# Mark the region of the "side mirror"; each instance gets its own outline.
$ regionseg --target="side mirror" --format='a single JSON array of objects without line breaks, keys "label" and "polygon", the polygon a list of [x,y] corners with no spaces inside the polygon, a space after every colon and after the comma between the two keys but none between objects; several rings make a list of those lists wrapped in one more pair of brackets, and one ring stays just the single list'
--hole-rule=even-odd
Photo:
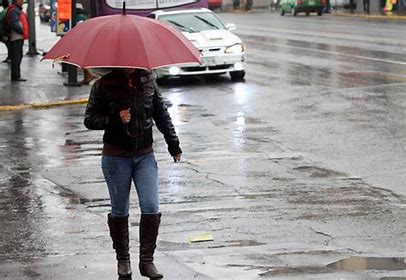
[{"label": "side mirror", "polygon": [[227,25],[225,26],[227,30],[232,31],[232,30],[236,30],[236,25],[232,23],[227,23],[229,24],[225,24]]}]

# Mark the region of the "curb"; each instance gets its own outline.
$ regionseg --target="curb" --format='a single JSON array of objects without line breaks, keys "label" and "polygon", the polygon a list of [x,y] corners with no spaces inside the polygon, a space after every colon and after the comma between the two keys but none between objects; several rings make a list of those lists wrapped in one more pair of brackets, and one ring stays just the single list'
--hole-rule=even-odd
[{"label": "curb", "polygon": [[331,13],[332,16],[352,17],[357,18],[369,19],[388,20],[406,20],[406,16],[392,15],[375,15],[357,14],[338,13],[337,14]]},{"label": "curb", "polygon": [[5,111],[13,111],[29,109],[46,109],[50,108],[55,107],[70,105],[76,105],[87,104],[88,100],[88,98],[82,98],[84,99],[69,100],[53,102],[44,103],[28,104],[10,105],[0,106],[0,112]]}]

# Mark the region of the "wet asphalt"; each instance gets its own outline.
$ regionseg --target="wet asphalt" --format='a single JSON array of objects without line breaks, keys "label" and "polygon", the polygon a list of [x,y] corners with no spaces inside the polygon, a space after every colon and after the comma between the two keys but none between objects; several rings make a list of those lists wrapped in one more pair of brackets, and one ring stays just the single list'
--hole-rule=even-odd
[{"label": "wet asphalt", "polygon": [[[232,83],[228,76],[174,80],[160,84],[185,152],[179,165],[172,162],[161,136],[156,130],[154,147],[160,168],[160,197],[163,216],[156,261],[167,279],[406,279],[405,256],[406,249],[405,150],[406,21],[390,21],[324,16],[282,16],[264,11],[237,14],[219,13],[223,21],[237,24],[236,32],[247,46],[247,74],[244,82]],[[105,221],[109,206],[108,195],[100,170],[101,132],[86,130],[83,125],[83,104],[37,110],[0,111],[0,278],[5,279],[116,279],[114,258]],[[67,75],[37,57],[23,57],[23,75],[30,80],[22,85],[8,82],[8,65],[0,65],[1,105],[9,105],[78,99],[88,96],[89,87],[63,87]],[[139,212],[133,191],[131,217],[131,253],[136,271]],[[38,50],[46,51],[55,39],[46,26],[37,24]],[[190,238],[206,234],[213,236],[213,241],[190,243]],[[142,279],[135,271],[134,279]]]}]

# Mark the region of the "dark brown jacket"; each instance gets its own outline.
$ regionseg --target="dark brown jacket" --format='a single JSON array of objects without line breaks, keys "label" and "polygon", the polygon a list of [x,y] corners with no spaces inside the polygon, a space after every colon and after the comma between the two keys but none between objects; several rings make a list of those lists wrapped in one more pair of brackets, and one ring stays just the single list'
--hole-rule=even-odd
[{"label": "dark brown jacket", "polygon": [[[130,151],[134,151],[151,146],[153,141],[152,131],[153,119],[157,127],[164,136],[169,151],[172,156],[179,154],[182,152],[179,146],[179,141],[166,106],[156,84],[155,74],[149,71],[141,70],[136,70],[133,74],[130,79],[121,72],[117,70],[104,76],[94,83],[91,90],[88,103],[85,114],[84,124],[88,129],[99,130],[104,130],[103,142],[112,146]],[[127,125],[123,124],[120,117],[119,111],[131,108],[131,122]]]}]

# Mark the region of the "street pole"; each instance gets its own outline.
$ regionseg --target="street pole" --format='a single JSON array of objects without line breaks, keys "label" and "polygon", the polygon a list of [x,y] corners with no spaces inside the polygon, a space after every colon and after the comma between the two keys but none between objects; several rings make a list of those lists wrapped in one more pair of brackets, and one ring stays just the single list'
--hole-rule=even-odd
[{"label": "street pole", "polygon": [[40,54],[37,52],[36,45],[36,37],[35,18],[35,0],[28,0],[28,4],[27,11],[28,15],[29,35],[29,49],[27,53],[27,55],[34,56]]},{"label": "street pole", "polygon": [[[69,81],[63,84],[66,86],[77,86],[75,87],[81,86],[77,79],[77,67],[73,65],[67,64],[68,80]],[[72,29],[75,27],[76,23],[76,0],[71,0],[71,25],[70,29]]]}]

